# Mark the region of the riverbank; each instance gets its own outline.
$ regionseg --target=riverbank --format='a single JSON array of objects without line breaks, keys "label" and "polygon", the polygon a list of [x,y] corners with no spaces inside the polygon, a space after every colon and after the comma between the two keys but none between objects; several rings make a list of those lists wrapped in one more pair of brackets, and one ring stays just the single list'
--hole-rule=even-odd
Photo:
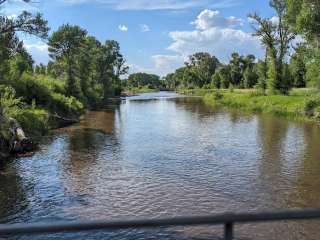
[{"label": "riverbank", "polygon": [[125,94],[126,92],[126,96],[132,96],[143,93],[148,93],[157,92],[161,90],[156,88],[151,88],[144,86],[142,87],[138,87],[130,88],[124,91]]},{"label": "riverbank", "polygon": [[218,105],[256,113],[265,113],[296,120],[311,121],[320,122],[320,95],[317,91],[309,89],[293,89],[288,96],[278,95],[265,95],[261,94],[256,90],[236,90],[232,91],[228,90],[198,89],[193,89],[191,90],[179,90],[179,92],[188,95],[199,96],[203,97],[205,103],[212,106],[216,106]]}]

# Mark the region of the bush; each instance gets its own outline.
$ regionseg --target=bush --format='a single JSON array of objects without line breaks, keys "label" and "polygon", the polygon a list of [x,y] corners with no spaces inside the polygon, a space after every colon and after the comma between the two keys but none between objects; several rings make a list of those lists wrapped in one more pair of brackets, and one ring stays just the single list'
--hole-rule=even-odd
[{"label": "bush", "polygon": [[214,100],[216,100],[217,101],[222,99],[223,98],[223,94],[218,91],[214,92],[214,96],[213,94]]},{"label": "bush", "polygon": [[307,116],[313,116],[314,114],[315,107],[316,108],[320,106],[320,99],[318,98],[313,98],[308,100],[307,100],[304,105],[304,111]]},{"label": "bush", "polygon": [[49,107],[51,111],[51,112],[56,113],[62,116],[71,117],[77,117],[83,113],[83,104],[75,98],[73,97],[67,97],[61,94],[57,93],[52,93],[51,97],[52,97]]},{"label": "bush", "polygon": [[14,118],[18,121],[22,128],[28,136],[32,136],[33,138],[42,136],[43,135],[48,132],[48,118],[49,120],[48,114],[45,110],[39,109],[21,109],[12,116]]},{"label": "bush", "polygon": [[38,81],[40,80],[28,74],[24,74],[18,79],[14,79],[9,82],[9,83],[16,91],[17,96],[22,97],[25,102],[29,104],[31,104],[33,100],[34,98],[36,102],[36,103],[42,106],[47,106],[50,101],[51,90],[48,85],[44,82]]},{"label": "bush", "polygon": [[4,85],[0,85],[0,117],[5,117],[3,118],[9,117],[19,110],[19,105],[21,104],[21,100],[20,98],[16,98],[16,93],[14,89],[12,87]]}]

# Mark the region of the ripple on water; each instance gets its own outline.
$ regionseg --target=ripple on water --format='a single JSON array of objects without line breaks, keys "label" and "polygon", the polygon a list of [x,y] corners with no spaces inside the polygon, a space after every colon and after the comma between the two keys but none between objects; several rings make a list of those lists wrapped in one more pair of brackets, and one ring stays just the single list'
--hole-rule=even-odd
[{"label": "ripple on water", "polygon": [[[29,222],[86,219],[126,219],[147,217],[152,218],[191,215],[204,215],[232,211],[238,212],[267,210],[285,208],[319,207],[320,171],[319,151],[320,131],[318,127],[313,125],[296,123],[268,116],[252,115],[218,109],[210,109],[197,98],[174,98],[173,94],[163,93],[159,95],[143,95],[101,112],[89,112],[80,124],[59,130],[41,144],[41,150],[32,157],[18,159],[5,166],[0,175],[0,222]],[[105,233],[99,232],[45,236],[49,239],[182,239],[221,239],[222,227],[209,227],[175,228],[151,230],[135,230]],[[269,223],[265,224],[236,226],[237,239],[300,239],[305,240],[320,239],[318,231],[319,222],[303,222],[301,223]],[[33,239],[25,236],[20,239]]]}]

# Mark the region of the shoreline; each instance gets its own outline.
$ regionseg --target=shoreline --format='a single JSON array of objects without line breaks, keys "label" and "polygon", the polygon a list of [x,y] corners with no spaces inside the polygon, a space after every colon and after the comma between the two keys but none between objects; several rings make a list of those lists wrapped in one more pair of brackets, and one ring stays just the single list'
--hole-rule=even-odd
[{"label": "shoreline", "polygon": [[274,116],[296,121],[305,122],[320,123],[320,95],[311,92],[309,93],[296,92],[292,92],[291,95],[266,95],[260,94],[255,90],[247,91],[242,89],[233,91],[227,90],[205,89],[195,89],[191,90],[181,89],[176,92],[191,96],[197,96],[203,99],[204,103],[212,107],[217,106],[228,107],[226,108],[237,109],[246,112],[254,113],[269,114]]}]

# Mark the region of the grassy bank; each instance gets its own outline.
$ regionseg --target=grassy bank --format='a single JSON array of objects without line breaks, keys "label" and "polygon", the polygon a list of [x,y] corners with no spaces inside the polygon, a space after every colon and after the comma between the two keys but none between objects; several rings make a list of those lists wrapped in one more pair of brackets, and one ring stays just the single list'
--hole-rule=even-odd
[{"label": "grassy bank", "polygon": [[137,94],[146,93],[157,92],[161,90],[157,88],[150,88],[146,86],[142,87],[139,88],[137,87],[127,89],[126,92],[130,93],[131,94]]},{"label": "grassy bank", "polygon": [[228,90],[217,90],[197,89],[195,90],[185,90],[179,91],[185,94],[192,95],[202,96],[205,102],[209,105],[215,106],[218,105],[256,113],[266,113],[291,119],[313,121],[320,121],[320,95],[317,91],[308,89],[298,89],[292,90],[288,96],[278,95],[264,95],[260,94],[255,90],[236,90],[232,91]]}]

